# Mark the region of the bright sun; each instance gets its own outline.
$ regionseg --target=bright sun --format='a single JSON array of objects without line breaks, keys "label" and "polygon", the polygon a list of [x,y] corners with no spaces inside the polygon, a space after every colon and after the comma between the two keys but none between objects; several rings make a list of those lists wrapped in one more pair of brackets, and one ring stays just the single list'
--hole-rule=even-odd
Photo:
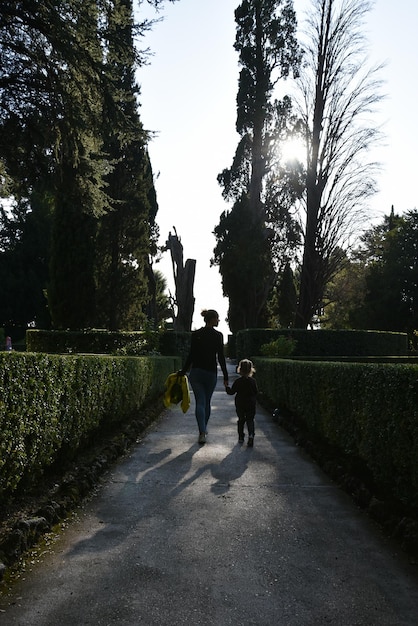
[{"label": "bright sun", "polygon": [[301,139],[297,138],[293,138],[283,143],[281,146],[282,157],[285,162],[294,161],[305,162],[306,158],[306,149],[304,143]]}]

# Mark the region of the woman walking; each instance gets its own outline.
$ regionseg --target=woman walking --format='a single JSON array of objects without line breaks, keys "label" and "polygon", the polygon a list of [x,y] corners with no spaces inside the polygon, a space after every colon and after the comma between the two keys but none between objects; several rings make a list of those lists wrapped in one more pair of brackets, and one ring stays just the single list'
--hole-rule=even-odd
[{"label": "woman walking", "polygon": [[211,411],[211,400],[217,381],[217,368],[218,362],[223,372],[225,388],[228,384],[228,375],[224,353],[223,335],[215,329],[219,322],[219,314],[214,310],[203,310],[201,314],[205,323],[204,327],[192,332],[190,352],[182,369],[179,373],[183,375],[190,369],[189,379],[195,398],[195,413],[199,431],[198,443],[202,444],[206,443],[207,427]]}]

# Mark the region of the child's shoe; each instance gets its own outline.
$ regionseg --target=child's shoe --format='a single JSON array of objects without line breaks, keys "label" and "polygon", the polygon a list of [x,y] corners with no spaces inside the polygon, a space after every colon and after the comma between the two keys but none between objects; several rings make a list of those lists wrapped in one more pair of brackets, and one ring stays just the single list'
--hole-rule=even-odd
[{"label": "child's shoe", "polygon": [[244,442],[244,438],[243,434],[242,437],[240,434],[238,441],[239,444],[243,444]]},{"label": "child's shoe", "polygon": [[254,440],[254,436],[250,435],[248,438],[247,446],[249,447],[253,447]]}]

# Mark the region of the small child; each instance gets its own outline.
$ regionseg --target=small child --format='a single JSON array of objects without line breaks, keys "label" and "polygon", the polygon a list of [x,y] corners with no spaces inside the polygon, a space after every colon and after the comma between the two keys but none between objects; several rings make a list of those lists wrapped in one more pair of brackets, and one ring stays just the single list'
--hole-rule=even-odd
[{"label": "small child", "polygon": [[244,443],[244,425],[247,424],[248,434],[248,446],[253,447],[255,429],[254,424],[254,420],[256,409],[256,400],[258,391],[257,384],[253,376],[255,370],[251,361],[247,359],[242,359],[238,366],[237,371],[240,376],[232,385],[232,387],[226,386],[226,392],[230,395],[236,394],[235,401],[236,411],[238,418],[238,431],[239,443]]}]

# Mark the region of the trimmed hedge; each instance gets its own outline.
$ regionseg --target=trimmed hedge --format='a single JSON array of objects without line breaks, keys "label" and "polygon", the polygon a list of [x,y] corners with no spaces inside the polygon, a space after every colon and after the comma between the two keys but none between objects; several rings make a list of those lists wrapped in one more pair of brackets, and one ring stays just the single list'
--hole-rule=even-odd
[{"label": "trimmed hedge", "polygon": [[133,332],[98,330],[66,331],[30,329],[26,333],[26,346],[28,352],[43,352],[51,354],[74,354],[78,353],[91,354],[111,354],[122,348],[127,344],[143,339],[145,335],[145,331],[131,331]]},{"label": "trimmed hedge", "polygon": [[165,355],[175,355],[180,357],[183,363],[184,362],[190,350],[191,338],[191,332],[183,332],[170,330],[163,333],[160,337],[160,352]]},{"label": "trimmed hedge", "polygon": [[[146,342],[150,333],[146,331],[116,331],[98,330],[64,331],[29,329],[26,336],[27,348],[28,352],[43,352],[51,354],[111,354],[138,342]],[[175,355],[185,360],[190,348],[191,332],[181,332],[170,330],[163,333],[158,333],[158,349],[161,354],[170,356]]]},{"label": "trimmed hedge", "polygon": [[280,336],[290,336],[297,342],[293,356],[320,356],[324,357],[353,356],[406,356],[408,352],[408,341],[407,334],[390,332],[374,331],[340,330],[318,330],[288,329],[250,329],[238,331],[236,338],[236,347],[237,359],[247,358],[251,355],[260,354],[260,346],[275,340]]},{"label": "trimmed hedge", "polygon": [[418,365],[388,364],[363,364],[328,362],[312,362],[261,358],[256,356],[257,379],[264,395],[272,405],[298,416],[310,432],[351,458],[360,460],[370,471],[377,486],[418,512]]},{"label": "trimmed hedge", "polygon": [[41,471],[61,458],[72,458],[77,450],[92,437],[98,429],[107,428],[137,413],[144,402],[155,398],[162,393],[164,382],[168,374],[179,369],[180,363],[176,357],[125,357],[90,355],[59,356],[55,355],[19,353],[0,353],[0,495],[9,494],[26,481],[34,481]]}]

